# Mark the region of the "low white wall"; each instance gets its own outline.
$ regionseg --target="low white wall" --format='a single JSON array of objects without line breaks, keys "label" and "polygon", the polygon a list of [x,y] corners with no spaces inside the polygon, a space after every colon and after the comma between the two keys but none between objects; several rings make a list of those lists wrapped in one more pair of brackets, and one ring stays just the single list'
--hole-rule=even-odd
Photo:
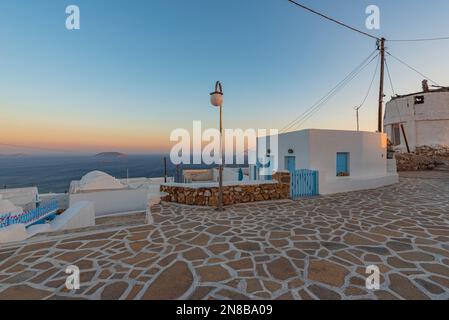
[{"label": "low white wall", "polygon": [[110,190],[70,194],[69,199],[70,207],[81,201],[89,201],[93,203],[96,216],[124,213],[138,211],[145,211],[147,203],[149,189],[144,188],[140,188],[138,189]]},{"label": "low white wall", "polygon": [[336,177],[331,179],[327,178],[324,182],[319,185],[319,191],[321,195],[326,195],[347,192],[362,190],[367,190],[374,189],[398,183],[399,182],[399,178],[397,174],[389,174],[389,175],[374,177]]},{"label": "low white wall", "polygon": [[397,173],[397,163],[396,159],[387,159],[387,171],[389,174],[393,174]]},{"label": "low white wall", "polygon": [[[238,181],[239,175],[239,168],[230,168],[224,167],[223,170],[223,181]],[[218,181],[219,179],[219,169],[215,168],[211,170],[213,170],[213,181]],[[244,181],[250,180],[248,176],[244,175],[243,180]]]},{"label": "low white wall", "polygon": [[0,229],[0,243],[7,243],[23,241],[37,234],[71,229],[76,229],[88,227],[95,225],[95,213],[93,203],[85,201],[80,201],[73,205],[62,214],[56,217],[51,223],[39,224],[26,228],[24,224],[16,224]]},{"label": "low white wall", "polygon": [[51,225],[48,223],[43,223],[45,224],[41,224],[33,225],[31,226],[26,229],[28,236],[28,238],[30,238],[37,234],[41,233],[45,233],[53,231]]},{"label": "low white wall", "polygon": [[81,201],[76,203],[72,206],[67,209],[64,213],[58,216],[50,223],[52,231],[56,231],[89,227],[95,225],[95,215],[94,206],[92,202],[85,201]]},{"label": "low white wall", "polygon": [[21,241],[25,240],[28,238],[28,234],[24,224],[16,224],[3,228],[0,229],[0,243],[5,243]]},{"label": "low white wall", "polygon": [[200,170],[184,170],[183,174],[185,181],[194,182],[209,181],[213,179],[213,171],[209,169],[202,169]]}]

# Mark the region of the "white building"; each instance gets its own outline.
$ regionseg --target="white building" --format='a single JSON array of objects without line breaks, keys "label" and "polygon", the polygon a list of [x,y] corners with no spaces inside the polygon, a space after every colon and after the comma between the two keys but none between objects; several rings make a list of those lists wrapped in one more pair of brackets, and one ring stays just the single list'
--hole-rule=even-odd
[{"label": "white building", "polygon": [[423,81],[423,91],[418,93],[394,97],[386,105],[384,120],[384,130],[397,150],[407,153],[407,142],[411,153],[415,151],[417,147],[425,146],[432,147],[449,146],[449,88],[442,88],[430,90],[426,81]]},{"label": "white building", "polygon": [[332,130],[325,130],[309,129],[278,135],[278,159],[268,144],[267,149],[271,163],[277,163],[278,167],[275,171],[287,171],[294,172],[301,169],[317,170],[319,179],[318,191],[321,195],[376,188],[399,182],[394,159],[387,160],[387,135],[379,133]]},{"label": "white building", "polygon": [[0,194],[0,215],[5,214],[11,213],[14,214],[18,214],[23,213],[23,208],[19,207],[14,204],[9,200],[5,199],[3,199],[3,195]]},{"label": "white building", "polygon": [[13,204],[22,208],[25,210],[31,210],[35,209],[37,205],[40,201],[37,187],[28,187],[24,188],[0,189],[0,195],[4,200],[8,200],[13,203]]},{"label": "white building", "polygon": [[69,198],[69,206],[71,207],[78,202],[85,201],[93,202],[96,216],[100,216],[112,214],[119,214],[135,212],[145,212],[149,195],[149,189],[148,184],[136,181],[130,181],[126,184],[126,180],[119,180],[101,171],[94,171],[87,174],[79,181],[72,181],[70,185]]}]

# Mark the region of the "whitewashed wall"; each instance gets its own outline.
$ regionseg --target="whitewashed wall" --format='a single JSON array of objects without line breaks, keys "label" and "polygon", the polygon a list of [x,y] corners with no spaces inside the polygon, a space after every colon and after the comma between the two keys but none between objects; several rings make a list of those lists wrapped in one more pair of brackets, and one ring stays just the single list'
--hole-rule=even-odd
[{"label": "whitewashed wall", "polygon": [[93,203],[96,216],[125,213],[139,211],[145,211],[148,199],[149,190],[146,188],[140,188],[138,189],[110,190],[81,193],[71,194],[69,200],[70,207],[76,203],[82,201],[89,201]]},{"label": "whitewashed wall", "polygon": [[[385,117],[384,124],[386,132],[391,139],[393,133],[391,128],[393,124],[403,124],[407,138],[411,151],[415,150],[416,146],[428,146],[449,145],[449,92],[431,92],[429,93],[423,93],[394,99],[386,104]],[[401,131],[401,144],[397,147],[399,150],[406,151],[406,147],[405,140]],[[424,104],[415,104],[415,96],[424,96]]]},{"label": "whitewashed wall", "polygon": [[57,231],[83,228],[93,226],[95,225],[95,214],[94,207],[93,203],[85,201],[79,201],[69,208],[61,215],[58,216],[50,223],[52,231]]},{"label": "whitewashed wall", "polygon": [[[386,134],[367,132],[310,129],[279,135],[279,153],[278,157],[279,171],[285,170],[285,156],[295,156],[296,170],[303,169],[319,170],[319,194],[326,194],[374,188],[398,182],[397,172],[387,172],[387,157],[386,153],[387,141]],[[338,152],[346,152],[350,153],[349,164],[350,177],[337,177],[336,160]],[[289,149],[293,150],[293,153],[288,153]]]}]

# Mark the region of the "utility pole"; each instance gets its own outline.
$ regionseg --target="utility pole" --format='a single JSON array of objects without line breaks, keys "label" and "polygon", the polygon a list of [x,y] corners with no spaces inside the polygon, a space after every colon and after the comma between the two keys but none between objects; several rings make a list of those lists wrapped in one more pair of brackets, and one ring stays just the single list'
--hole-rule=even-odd
[{"label": "utility pole", "polygon": [[381,62],[380,77],[379,95],[378,116],[378,132],[383,132],[383,120],[382,118],[383,114],[383,110],[384,88],[384,82],[385,60],[385,38],[382,37],[378,42],[378,48],[380,51]]},{"label": "utility pole", "polygon": [[361,131],[360,130],[359,121],[359,110],[361,107],[362,106],[357,106],[353,108],[356,110],[356,114],[357,128],[357,132]]}]

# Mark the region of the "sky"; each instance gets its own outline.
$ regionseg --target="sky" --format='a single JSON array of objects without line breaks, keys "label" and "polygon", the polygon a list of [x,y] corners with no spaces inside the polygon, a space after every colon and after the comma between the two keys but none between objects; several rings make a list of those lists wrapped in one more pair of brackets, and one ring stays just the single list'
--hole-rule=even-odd
[{"label": "sky", "polygon": [[[216,80],[222,81],[224,92],[223,118],[225,128],[281,128],[305,111],[340,81],[375,49],[375,41],[306,12],[284,0],[69,0],[0,0],[0,145],[0,154],[20,152],[33,153],[56,151],[71,153],[114,151],[130,153],[151,153],[166,152],[170,148],[169,133],[176,128],[191,129],[193,120],[201,120],[204,128],[217,127],[219,110],[210,106],[209,97]],[[394,39],[449,36],[449,2],[445,0],[378,0],[366,1],[304,0],[303,3],[374,35]],[[375,69],[374,62],[298,129],[319,128],[355,130],[356,126],[354,106],[359,105],[366,94]],[[388,50],[442,85],[449,85],[449,64],[445,63],[449,49],[449,40],[419,43],[387,42]],[[388,62],[395,93],[404,94],[420,90],[422,77],[390,58]],[[377,78],[366,103],[360,110],[361,130],[375,131],[377,127],[377,98],[378,82]],[[372,3],[380,7],[381,30],[368,31],[365,27],[365,8]],[[67,5],[79,5],[81,29],[68,31],[65,27]],[[387,79],[386,86],[387,101],[393,93]]]}]

